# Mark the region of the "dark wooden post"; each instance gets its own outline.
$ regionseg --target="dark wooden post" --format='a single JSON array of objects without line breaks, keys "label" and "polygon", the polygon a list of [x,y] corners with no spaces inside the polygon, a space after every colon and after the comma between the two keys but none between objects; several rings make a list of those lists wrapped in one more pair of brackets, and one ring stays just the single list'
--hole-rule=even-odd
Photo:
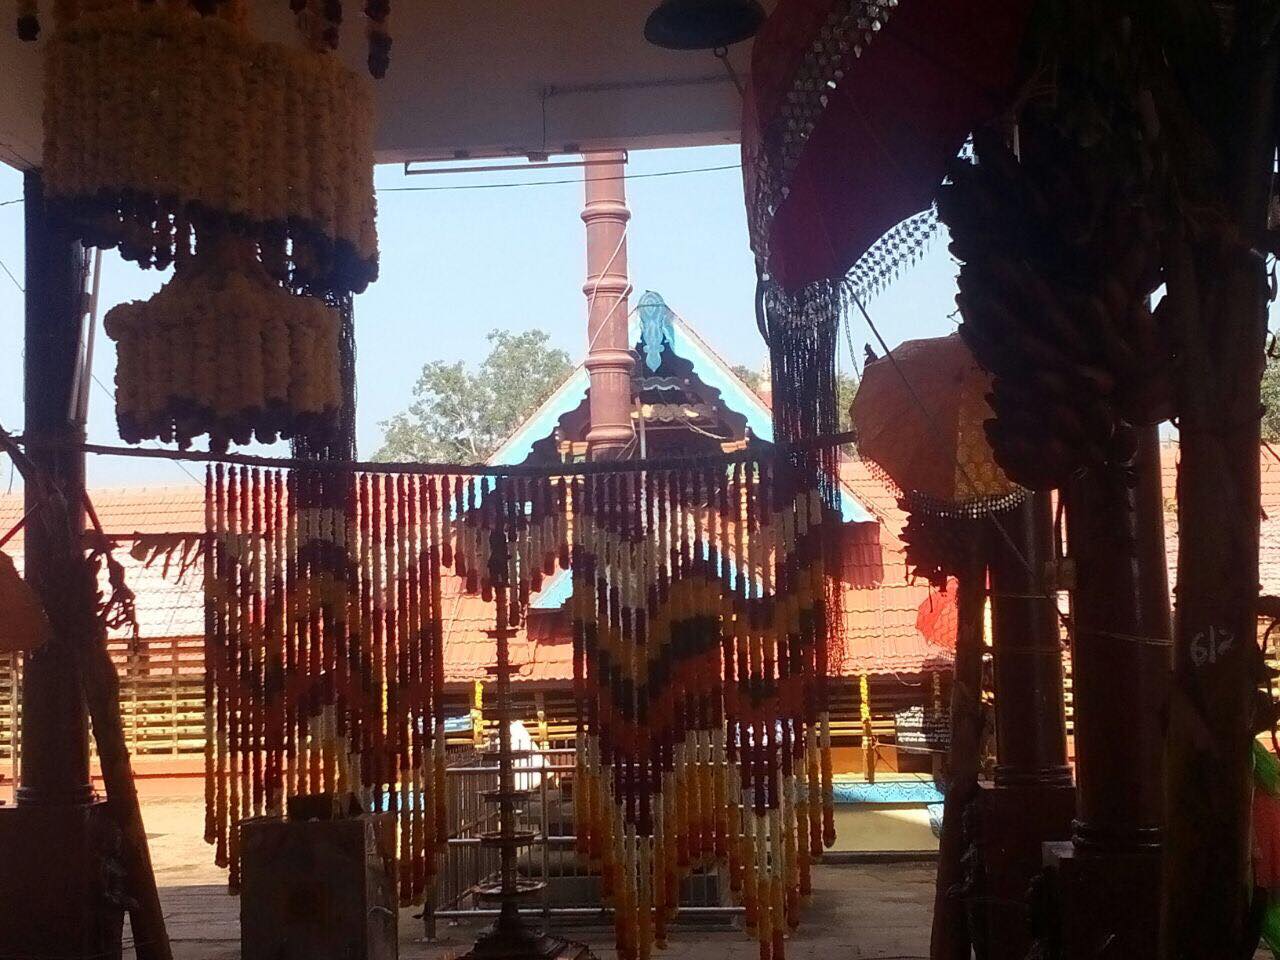
[{"label": "dark wooden post", "polygon": [[990,960],[1023,960],[1033,941],[1028,909],[1028,891],[1041,868],[1043,843],[1070,839],[1076,797],[1067,756],[1062,658],[1056,597],[1048,573],[1054,550],[1052,504],[1048,493],[1033,493],[1015,510],[995,517],[989,539],[997,756],[994,783],[983,787],[977,817],[984,889],[978,892]]},{"label": "dark wooden post", "polygon": [[[16,807],[0,808],[0,902],[22,906],[0,910],[0,956],[112,958],[121,954],[122,905],[135,889],[105,863],[132,865],[132,853],[108,804],[91,802],[86,690],[103,691],[102,678],[81,676],[86,664],[101,672],[85,651],[98,640],[93,577],[86,567],[83,545],[84,458],[76,446],[83,438],[73,406],[80,352],[85,260],[80,244],[55,229],[46,217],[39,172],[30,171],[25,178],[26,251],[25,452],[25,575],[49,614],[53,637],[24,660],[22,719],[22,768]],[[150,928],[134,924],[139,956],[158,957],[151,949]]]},{"label": "dark wooden post", "polygon": [[1066,957],[1122,956],[1134,960],[1157,956],[1163,804],[1163,728],[1171,674],[1171,635],[1158,438],[1155,427],[1144,431],[1133,464],[1092,471],[1072,482],[1067,492],[1068,551],[1073,560],[1073,677],[1077,812],[1072,845],[1053,848],[1047,860],[1060,871]]},{"label": "dark wooden post", "polygon": [[976,796],[981,761],[983,636],[987,570],[986,555],[986,520],[971,520],[963,525],[964,548],[963,569],[957,570],[957,634],[951,702],[951,740],[935,896],[930,955],[933,960],[969,960],[972,945],[963,895],[959,889],[964,880],[965,820],[968,808]]},{"label": "dark wooden post", "polygon": [[1130,852],[1159,848],[1164,817],[1162,716],[1167,704],[1171,666],[1171,630],[1158,439],[1151,427],[1130,470],[1114,470],[1105,476],[1090,475],[1073,485],[1068,494],[1067,513],[1069,551],[1074,560],[1075,587],[1072,608],[1074,623],[1073,685],[1078,804],[1075,838],[1079,847]]},{"label": "dark wooden post", "polygon": [[1000,529],[990,540],[997,763],[994,776],[996,786],[1071,786],[1072,778],[1067,759],[1062,658],[1055,593],[1048,588],[1046,573],[1054,557],[1052,506],[1048,493],[1032,493],[1020,507],[995,519]]},{"label": "dark wooden post", "polygon": [[[1172,232],[1165,272],[1174,340],[1180,346],[1177,385],[1181,445],[1178,478],[1179,563],[1176,601],[1175,670],[1168,725],[1167,837],[1161,956],[1170,960],[1247,955],[1257,940],[1251,847],[1252,739],[1267,719],[1256,711],[1263,664],[1256,642],[1260,513],[1260,381],[1264,369],[1268,314],[1268,267],[1263,250],[1273,249],[1274,156],[1280,133],[1277,92],[1280,75],[1280,43],[1274,30],[1253,30],[1259,3],[1213,4],[1228,34],[1236,35],[1217,70],[1196,64],[1194,99],[1180,89],[1170,99],[1175,122],[1185,124],[1184,103],[1201,103],[1200,127],[1212,138],[1213,163],[1203,185],[1178,184],[1186,229]],[[1201,233],[1204,209],[1219,226]],[[1161,29],[1168,28],[1164,11],[1159,11]]]},{"label": "dark wooden post", "polygon": [[[24,435],[26,452],[32,464],[45,475],[60,495],[52,502],[30,483],[25,485],[25,507],[28,517],[24,548],[24,575],[46,607],[66,601],[55,593],[60,567],[82,556],[81,543],[70,540],[83,526],[84,454],[65,442],[83,442],[82,428],[75,426],[73,409],[84,306],[85,259],[80,243],[51,227],[46,217],[40,171],[28,171],[24,177],[26,262],[25,283]],[[73,647],[85,638],[56,635],[43,648],[25,656],[23,676],[22,767],[17,802],[24,805],[84,804],[91,800],[87,715]]]}]

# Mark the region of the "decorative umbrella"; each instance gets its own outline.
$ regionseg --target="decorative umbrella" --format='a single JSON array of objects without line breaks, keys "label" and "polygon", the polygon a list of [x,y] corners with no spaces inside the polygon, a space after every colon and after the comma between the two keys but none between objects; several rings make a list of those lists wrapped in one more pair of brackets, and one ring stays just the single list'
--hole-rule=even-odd
[{"label": "decorative umbrella", "polygon": [[1024,494],[996,465],[982,425],[993,414],[985,397],[991,384],[958,335],[908,342],[866,366],[850,412],[860,449],[904,495],[904,503],[912,512],[905,535],[908,559],[936,583],[954,575],[955,660],[951,707],[950,786],[946,798],[938,868],[931,954],[936,959],[969,955],[970,945],[962,907],[949,892],[962,877],[963,835],[958,828],[960,813],[976,794],[981,757],[982,719],[982,644],[987,572],[988,513],[1017,504]]},{"label": "decorative umbrella", "polygon": [[958,614],[956,601],[957,581],[953,576],[948,582],[945,590],[931,589],[928,596],[919,604],[915,625],[917,631],[929,643],[954,653],[956,649],[957,621]]},{"label": "decorative umbrella", "polygon": [[31,651],[41,646],[49,637],[51,628],[43,607],[31,588],[17,571],[13,561],[7,554],[0,552],[0,654]]},{"label": "decorative umbrella", "polygon": [[907,341],[892,351],[890,355],[867,364],[850,412],[860,453],[906,496],[913,510],[973,517],[1015,505],[1025,492],[1006,477],[995,462],[982,425],[993,414],[986,398],[991,379],[977,364],[958,334],[945,337]]},{"label": "decorative umbrella", "polygon": [[929,209],[948,160],[954,157],[973,128],[1004,110],[1016,77],[1019,51],[1031,0],[782,0],[755,38],[743,124],[744,180],[753,247],[766,275],[789,291],[816,281],[838,281],[863,257],[850,279],[855,291],[877,287],[917,250],[932,229],[932,217],[912,217]]}]

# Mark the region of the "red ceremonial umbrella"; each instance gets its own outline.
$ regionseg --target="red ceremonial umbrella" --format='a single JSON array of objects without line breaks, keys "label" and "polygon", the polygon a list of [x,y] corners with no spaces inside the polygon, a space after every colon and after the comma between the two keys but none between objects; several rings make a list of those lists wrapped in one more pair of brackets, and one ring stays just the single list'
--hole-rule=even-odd
[{"label": "red ceremonial umbrella", "polygon": [[949,651],[955,653],[958,622],[958,614],[956,601],[957,589],[957,580],[950,578],[945,591],[931,588],[928,595],[919,605],[915,625],[916,629],[929,643]]},{"label": "red ceremonial umbrella", "polygon": [[0,552],[0,654],[33,651],[45,643],[52,632],[45,610],[32,589],[17,571],[12,559],[4,552]]},{"label": "red ceremonial umbrella", "polygon": [[[815,281],[840,279],[892,228],[930,207],[948,160],[955,156],[972,129],[1004,110],[1016,77],[1019,49],[1032,0],[781,0],[755,39],[743,124],[744,180],[753,247],[770,277],[789,291]],[[885,245],[904,248],[874,250],[853,282],[875,287],[923,242],[933,223],[918,217],[905,223]]]}]

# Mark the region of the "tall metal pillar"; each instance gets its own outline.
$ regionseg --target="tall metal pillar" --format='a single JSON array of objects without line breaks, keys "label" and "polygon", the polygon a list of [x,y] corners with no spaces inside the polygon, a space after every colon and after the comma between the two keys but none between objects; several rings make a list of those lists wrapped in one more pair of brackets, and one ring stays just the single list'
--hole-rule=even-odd
[{"label": "tall metal pillar", "polygon": [[[58,495],[47,499],[29,482],[25,488],[26,525],[24,551],[24,575],[46,607],[68,602],[52,589],[56,568],[81,555],[81,544],[73,538],[83,528],[84,454],[72,445],[84,441],[83,427],[76,424],[74,408],[84,306],[85,260],[80,243],[55,229],[46,216],[40,171],[25,173],[25,356],[24,360],[25,450],[32,464],[47,477]],[[17,801],[21,805],[83,804],[91,800],[87,715],[71,645],[85,640],[56,633],[44,647],[26,655],[23,668],[22,765]]]},{"label": "tall metal pillar", "polygon": [[590,378],[590,426],[586,437],[591,459],[616,459],[635,438],[631,418],[631,374],[634,364],[628,336],[630,282],[628,272],[626,234],[630,215],[625,196],[625,154],[618,153],[595,157],[585,168],[585,206],[581,216],[586,228],[587,276],[583,289],[588,305],[588,350],[585,362]]}]

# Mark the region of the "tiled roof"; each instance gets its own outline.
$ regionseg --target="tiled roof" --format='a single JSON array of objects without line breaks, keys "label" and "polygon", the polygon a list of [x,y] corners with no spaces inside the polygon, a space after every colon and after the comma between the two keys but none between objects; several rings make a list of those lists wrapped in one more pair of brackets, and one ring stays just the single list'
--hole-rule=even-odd
[{"label": "tiled roof", "polygon": [[[1262,514],[1260,528],[1259,580],[1263,594],[1280,595],[1280,445],[1264,444],[1260,452],[1261,498]],[[1177,534],[1176,489],[1179,446],[1175,440],[1161,444],[1162,481],[1166,528],[1166,548],[1171,588],[1176,582],[1178,541]]]},{"label": "tiled roof", "polygon": [[[883,578],[878,589],[847,589],[845,595],[846,656],[842,673],[913,673],[949,662],[949,654],[925,640],[915,628],[917,609],[929,590],[906,583],[898,531],[901,521],[891,497],[876,487],[878,481],[854,467],[850,472],[858,497],[873,497],[881,524],[879,547],[871,537],[861,536],[852,561],[861,570],[857,582],[866,583]],[[130,554],[126,543],[116,552],[126,571],[127,582],[137,597],[137,610],[144,640],[200,636],[203,631],[203,602],[199,564],[180,577],[175,567],[166,572],[159,563],[147,566]],[[194,484],[186,486],[93,490],[90,497],[104,529],[113,534],[184,532],[197,533],[203,530],[203,489]],[[480,596],[466,593],[459,577],[446,576],[443,586],[446,681],[459,684],[486,677],[494,658],[493,640],[486,634],[493,626],[493,607]],[[536,609],[511,641],[512,661],[521,680],[560,684],[572,679],[572,647],[568,623],[562,611]],[[0,537],[22,518],[22,495],[0,496]],[[19,534],[5,548],[20,565],[23,535]]]},{"label": "tiled roof", "polygon": [[846,590],[844,603],[845,659],[841,672],[847,675],[909,673],[944,668],[952,662],[950,652],[925,638],[916,627],[920,607],[932,596],[927,584],[913,584],[908,578],[904,546],[900,535],[907,516],[898,506],[896,497],[862,460],[848,459],[841,463],[841,479],[854,496],[872,512],[879,524],[882,577],[878,590]]},{"label": "tiled roof", "polygon": [[902,561],[897,565],[905,570],[905,560],[900,534],[906,521],[906,513],[899,508],[896,495],[884,482],[880,480],[867,462],[857,458],[846,458],[841,462],[840,473],[842,482],[868,509],[881,524],[881,543],[884,548],[886,568],[890,563],[890,554],[898,557]]},{"label": "tiled roof", "polygon": [[[116,551],[116,557],[125,568],[126,582],[136,595],[136,607],[141,634],[146,639],[201,636],[204,630],[202,581],[199,563],[180,577],[176,565],[166,571],[159,562],[150,566],[131,556],[127,542]],[[98,489],[91,491],[90,499],[105,533],[123,535],[137,533],[201,533],[204,528],[203,488],[195,484],[177,486]],[[24,507],[22,494],[0,495],[0,539],[23,518]],[[21,531],[3,547],[21,570],[23,538]],[[124,631],[115,631],[112,639],[123,639]]]},{"label": "tiled roof", "polygon": [[1261,528],[1259,573],[1263,594],[1280,595],[1280,448],[1264,448],[1261,460],[1261,481],[1263,516]]},{"label": "tiled roof", "polygon": [[[496,662],[495,642],[487,633],[494,628],[494,605],[476,594],[467,593],[462,578],[447,574],[442,581],[443,616],[442,620],[446,683],[465,683],[489,677],[488,669]],[[515,636],[509,639],[510,657],[518,680],[549,682],[564,682],[572,679],[573,672],[571,636],[568,623],[561,611],[534,611],[527,622],[520,625]]]}]

